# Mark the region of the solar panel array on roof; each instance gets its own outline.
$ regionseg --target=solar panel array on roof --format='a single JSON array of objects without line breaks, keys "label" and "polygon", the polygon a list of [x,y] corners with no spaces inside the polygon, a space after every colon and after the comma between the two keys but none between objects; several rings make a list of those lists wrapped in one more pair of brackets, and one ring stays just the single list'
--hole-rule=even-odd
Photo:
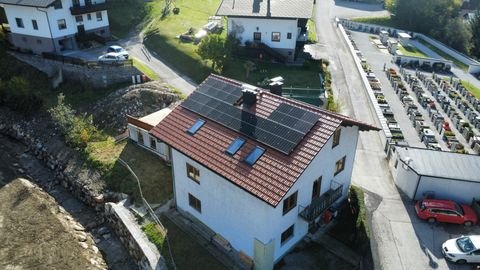
[{"label": "solar panel array on roof", "polygon": [[213,77],[208,77],[202,84],[199,88],[198,91],[212,97],[216,98],[231,104],[234,104],[242,95],[241,87],[228,84],[220,80]]},{"label": "solar panel array on roof", "polygon": [[[287,104],[281,105],[272,114],[270,119],[258,116],[233,105],[236,100],[232,102],[234,96],[241,95],[241,88],[221,81],[213,80],[208,80],[207,83],[203,84],[182,103],[182,107],[199,114],[228,128],[232,129],[273,148],[283,153],[288,154],[293,150],[313,126],[319,117],[315,114]],[[229,86],[230,88],[215,84],[218,83]],[[225,94],[222,92],[229,92],[231,89],[233,94]],[[238,90],[240,94],[236,93]]]}]

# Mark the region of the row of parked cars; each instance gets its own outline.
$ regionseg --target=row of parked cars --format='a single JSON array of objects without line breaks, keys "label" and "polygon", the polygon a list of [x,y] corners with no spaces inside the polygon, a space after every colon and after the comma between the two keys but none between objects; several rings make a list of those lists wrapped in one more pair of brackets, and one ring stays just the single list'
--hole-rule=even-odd
[{"label": "row of parked cars", "polygon": [[[474,200],[472,204],[473,207],[463,204],[459,204],[453,201],[447,200],[428,199],[418,200],[415,206],[415,210],[418,217],[431,223],[440,222],[459,224],[469,227],[478,223],[478,216],[476,210],[472,207],[480,208],[479,204]],[[446,259],[450,261],[462,264],[467,263],[480,263],[480,235],[472,235],[470,236],[463,236],[448,240],[442,244],[442,252]]]},{"label": "row of parked cars", "polygon": [[127,51],[123,48],[120,46],[116,45],[112,45],[107,48],[107,53],[98,57],[98,61],[101,63],[106,64],[115,64],[125,60],[129,60],[129,55]]}]

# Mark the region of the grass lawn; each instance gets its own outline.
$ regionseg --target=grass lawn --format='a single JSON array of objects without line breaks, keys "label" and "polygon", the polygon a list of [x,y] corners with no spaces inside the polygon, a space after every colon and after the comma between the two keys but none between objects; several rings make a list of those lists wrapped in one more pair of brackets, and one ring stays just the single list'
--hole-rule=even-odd
[{"label": "grass lawn", "polygon": [[[198,243],[166,217],[162,216],[161,221],[164,226],[168,231],[167,235],[171,248],[172,253],[175,263],[177,269],[182,270],[198,269],[221,270],[226,269],[224,265],[219,262]],[[167,245],[163,245],[161,252],[167,260],[170,258],[168,252]]]},{"label": "grass lawn", "polygon": [[461,82],[464,87],[472,94],[476,97],[480,99],[480,89],[475,86],[467,81],[462,80]]},{"label": "grass lawn", "polygon": [[171,198],[173,194],[171,167],[167,166],[163,160],[147,150],[143,149],[129,141],[124,141],[116,144],[111,140],[100,142],[93,142],[89,143],[86,150],[90,158],[90,162],[95,163],[104,173],[107,184],[110,189],[133,195],[136,202],[140,201],[138,186],[134,178],[126,168],[122,164],[117,161],[119,157],[127,163],[135,173],[140,180],[143,194],[148,202],[154,204],[160,204],[165,202]]},{"label": "grass lawn", "polygon": [[405,56],[409,56],[423,58],[428,58],[428,55],[425,54],[414,46],[407,46],[405,47],[399,44],[398,47],[398,48]]},{"label": "grass lawn", "polygon": [[113,35],[119,38],[125,38],[130,31],[134,30],[135,26],[136,26],[143,22],[148,13],[150,5],[146,5],[144,0],[117,0],[113,1],[107,1],[108,6],[108,10],[109,20],[110,29]]},{"label": "grass lawn", "polygon": [[170,14],[162,19],[161,13],[164,1],[158,1],[152,2],[152,7],[150,11],[150,18],[152,18],[145,30],[147,31],[147,39],[144,43],[150,49],[157,52],[163,59],[181,73],[185,74],[197,82],[203,81],[211,72],[209,63],[202,60],[196,52],[198,46],[189,42],[183,42],[175,37],[185,32],[190,28],[197,30],[208,22],[208,17],[214,15],[221,1],[219,0],[205,0],[201,1],[189,0],[175,0],[175,6],[181,9],[179,15]]},{"label": "grass lawn", "polygon": [[312,43],[313,43],[317,42],[317,38],[316,31],[315,22],[311,19],[309,19],[308,22],[308,41]]},{"label": "grass lawn", "polygon": [[352,21],[364,23],[366,23],[378,25],[389,27],[397,27],[395,23],[390,16],[383,16],[381,17],[369,17],[353,18]]},{"label": "grass lawn", "polygon": [[436,53],[443,58],[449,60],[453,62],[456,66],[465,71],[468,71],[468,65],[467,65],[455,58],[447,54],[423,39],[419,38],[418,41]]},{"label": "grass lawn", "polygon": [[143,73],[148,77],[153,80],[159,80],[159,77],[151,68],[147,66],[142,62],[136,58],[132,58],[133,60],[133,64],[137,69]]}]

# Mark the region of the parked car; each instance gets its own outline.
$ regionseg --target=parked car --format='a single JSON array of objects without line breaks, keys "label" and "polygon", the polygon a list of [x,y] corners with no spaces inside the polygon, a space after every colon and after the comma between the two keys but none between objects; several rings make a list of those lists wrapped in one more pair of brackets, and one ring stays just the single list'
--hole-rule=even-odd
[{"label": "parked car", "polygon": [[470,236],[462,236],[458,238],[451,239],[442,244],[442,252],[445,258],[450,261],[462,264],[467,263],[480,263],[480,235],[474,235]]},{"label": "parked car", "polygon": [[117,45],[112,45],[107,48],[107,53],[116,53],[123,56],[126,59],[130,58],[129,57],[129,55],[127,51],[123,48]]},{"label": "parked car", "polygon": [[429,223],[440,222],[463,224],[466,226],[470,226],[477,223],[477,215],[471,207],[467,205],[461,205],[453,201],[447,200],[424,199],[418,201],[415,206],[416,213],[420,219],[427,220]]},{"label": "parked car", "polygon": [[126,59],[123,55],[118,53],[110,52],[99,57],[98,60],[100,63],[107,64],[115,64],[120,62],[126,60]]}]

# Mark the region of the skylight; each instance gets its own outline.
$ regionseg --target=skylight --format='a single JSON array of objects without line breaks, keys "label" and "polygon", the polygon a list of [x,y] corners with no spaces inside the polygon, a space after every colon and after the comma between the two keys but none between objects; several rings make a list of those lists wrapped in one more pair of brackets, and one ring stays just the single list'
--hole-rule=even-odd
[{"label": "skylight", "polygon": [[226,153],[233,156],[244,144],[246,141],[246,140],[240,137],[238,137],[232,142],[228,148],[227,147]]},{"label": "skylight", "polygon": [[262,155],[265,151],[266,150],[260,147],[256,146],[248,155],[244,160],[244,162],[245,162],[251,166],[253,166],[256,162]]},{"label": "skylight", "polygon": [[204,125],[205,121],[201,119],[199,119],[186,131],[191,135],[193,135]]}]

